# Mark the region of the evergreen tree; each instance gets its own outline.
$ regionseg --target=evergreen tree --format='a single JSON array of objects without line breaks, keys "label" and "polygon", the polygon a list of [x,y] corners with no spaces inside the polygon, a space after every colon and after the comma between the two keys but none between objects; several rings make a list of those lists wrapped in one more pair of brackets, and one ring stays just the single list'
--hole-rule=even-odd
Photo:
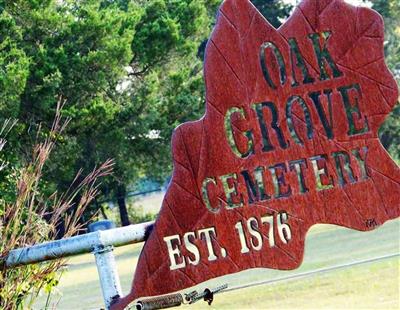
[{"label": "evergreen tree", "polygon": [[[372,8],[379,12],[383,16],[385,24],[385,55],[387,64],[394,74],[398,82],[400,81],[400,18],[399,20],[400,12],[400,2],[397,0],[373,0],[372,3]],[[389,151],[394,158],[398,160],[400,159],[400,106],[398,104],[385,122],[380,131],[380,137],[383,144]]]}]

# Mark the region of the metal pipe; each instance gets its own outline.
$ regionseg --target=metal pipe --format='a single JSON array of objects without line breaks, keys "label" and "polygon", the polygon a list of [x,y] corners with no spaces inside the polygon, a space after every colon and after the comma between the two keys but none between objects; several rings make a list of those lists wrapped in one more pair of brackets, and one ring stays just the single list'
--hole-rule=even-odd
[{"label": "metal pipe", "polygon": [[155,222],[147,222],[124,227],[102,231],[98,231],[74,237],[48,242],[28,247],[12,250],[8,255],[5,261],[5,266],[8,268],[31,264],[86,253],[93,252],[96,247],[103,246],[101,247],[113,246],[117,247],[129,244],[137,243],[145,241]]},{"label": "metal pipe", "polygon": [[99,277],[105,305],[106,309],[110,309],[112,304],[120,298],[122,297],[122,291],[119,277],[116,264],[112,246],[102,247],[104,246],[100,246],[95,248],[94,253]]}]

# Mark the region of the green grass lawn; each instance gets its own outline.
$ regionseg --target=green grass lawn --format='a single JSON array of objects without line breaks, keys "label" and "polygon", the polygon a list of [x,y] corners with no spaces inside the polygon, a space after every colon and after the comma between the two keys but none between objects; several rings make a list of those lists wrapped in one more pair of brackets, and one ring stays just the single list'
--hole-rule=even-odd
[{"label": "green grass lawn", "polygon": [[[399,257],[375,262],[293,280],[239,290],[217,295],[213,305],[209,308],[203,301],[190,307],[190,309],[315,309],[323,308],[348,309],[400,309],[399,274]],[[394,220],[372,232],[360,232],[329,225],[318,225],[312,228],[307,237],[304,261],[299,269],[292,271],[281,271],[265,269],[255,269],[228,276],[200,285],[198,289],[228,283],[230,287],[258,281],[275,279],[316,269],[323,268],[400,252],[400,220]],[[72,258],[58,288],[59,292],[52,297],[53,303],[57,303],[57,309],[100,309],[103,305],[96,267],[92,254]],[[129,291],[131,282],[141,245],[132,245],[115,250],[122,285],[125,293]],[[47,296],[41,296],[34,309],[42,309]]]}]

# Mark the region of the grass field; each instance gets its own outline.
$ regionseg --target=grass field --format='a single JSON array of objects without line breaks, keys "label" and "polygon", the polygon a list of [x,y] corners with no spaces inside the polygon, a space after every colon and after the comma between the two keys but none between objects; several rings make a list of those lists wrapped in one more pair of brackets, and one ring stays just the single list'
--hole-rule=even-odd
[{"label": "grass field", "polygon": [[[203,302],[185,308],[192,309],[334,309],[400,309],[400,295],[399,284],[400,280],[399,257],[369,263],[294,280],[265,285],[219,294],[210,308]],[[200,288],[217,286],[226,283],[233,286],[264,280],[275,279],[316,269],[353,262],[400,252],[400,220],[394,220],[372,232],[364,233],[329,225],[318,225],[312,228],[307,237],[304,261],[299,269],[292,271],[280,271],[265,269],[256,269],[229,276],[203,284]],[[57,309],[100,309],[103,304],[97,273],[92,255],[85,255],[72,258],[58,288],[60,293],[52,296],[52,302],[57,304]],[[138,256],[141,245],[133,245],[115,250],[123,288],[126,293],[129,289]],[[47,296],[42,296],[34,309],[43,309]]]}]

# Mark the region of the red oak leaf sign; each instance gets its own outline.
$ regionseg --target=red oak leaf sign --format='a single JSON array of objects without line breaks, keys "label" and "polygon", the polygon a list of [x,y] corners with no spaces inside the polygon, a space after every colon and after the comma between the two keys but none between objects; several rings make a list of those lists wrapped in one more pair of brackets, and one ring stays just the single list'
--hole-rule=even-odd
[{"label": "red oak leaf sign", "polygon": [[131,293],[125,302],[141,297],[160,295],[181,290],[220,276],[259,267],[287,270],[296,268],[302,263],[306,233],[312,225],[319,223],[335,224],[362,231],[372,230],[386,221],[398,217],[400,212],[400,170],[380,144],[377,132],[398,99],[397,85],[385,64],[383,51],[384,31],[382,18],[372,9],[350,6],[342,0],[304,0],[284,25],[276,30],[248,0],[225,0],[219,11],[217,24],[207,45],[205,65],[206,99],[206,113],[201,120],[184,124],[175,130],[172,141],[174,171],[159,216],[139,259]]}]

